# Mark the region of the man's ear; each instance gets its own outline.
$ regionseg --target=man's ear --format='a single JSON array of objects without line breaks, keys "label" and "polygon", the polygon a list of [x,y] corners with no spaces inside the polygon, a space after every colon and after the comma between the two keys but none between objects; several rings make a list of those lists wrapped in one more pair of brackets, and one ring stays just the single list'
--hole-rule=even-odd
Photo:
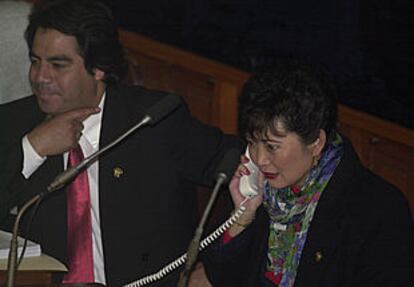
[{"label": "man's ear", "polygon": [[314,157],[318,158],[322,151],[326,143],[326,132],[322,129],[321,129],[318,137],[310,146],[312,154]]},{"label": "man's ear", "polygon": [[103,80],[105,76],[105,72],[99,69],[95,68],[94,71],[94,76],[96,80]]}]

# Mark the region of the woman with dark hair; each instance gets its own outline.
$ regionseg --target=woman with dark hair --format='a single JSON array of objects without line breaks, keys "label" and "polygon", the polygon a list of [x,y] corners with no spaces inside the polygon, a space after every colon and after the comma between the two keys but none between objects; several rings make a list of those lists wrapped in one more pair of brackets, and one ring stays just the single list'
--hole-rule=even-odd
[{"label": "woman with dark hair", "polygon": [[294,61],[281,61],[275,65],[259,71],[247,82],[239,101],[239,130],[248,142],[248,149],[252,162],[258,170],[258,195],[248,200],[239,192],[243,187],[242,179],[253,171],[245,167],[249,160],[244,157],[230,184],[230,191],[235,207],[244,206],[246,210],[237,221],[225,234],[221,240],[206,252],[205,263],[209,278],[214,286],[307,286],[408,286],[414,271],[414,227],[406,200],[398,190],[363,167],[348,140],[336,131],[337,107],[335,89],[324,70]]}]

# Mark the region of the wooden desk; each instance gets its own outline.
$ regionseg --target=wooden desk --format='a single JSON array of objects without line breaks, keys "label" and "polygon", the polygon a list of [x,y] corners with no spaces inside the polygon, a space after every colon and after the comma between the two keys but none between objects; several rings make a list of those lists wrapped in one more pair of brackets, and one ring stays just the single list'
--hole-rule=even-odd
[{"label": "wooden desk", "polygon": [[[20,266],[15,275],[16,285],[25,286],[47,286],[52,284],[52,274],[56,272],[66,272],[67,268],[62,263],[55,259],[45,254],[40,255],[42,256],[24,258]],[[0,285],[5,284],[7,277],[7,259],[0,259]]]}]

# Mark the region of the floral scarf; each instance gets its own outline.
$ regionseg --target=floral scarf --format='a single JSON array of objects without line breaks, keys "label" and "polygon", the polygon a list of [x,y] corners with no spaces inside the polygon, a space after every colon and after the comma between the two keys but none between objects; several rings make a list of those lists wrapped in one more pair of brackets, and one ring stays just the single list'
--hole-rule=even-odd
[{"label": "floral scarf", "polygon": [[268,240],[267,271],[272,272],[277,279],[280,280],[279,287],[289,287],[293,286],[302,252],[306,239],[310,223],[312,219],[319,199],[323,191],[336,168],[341,158],[343,151],[343,141],[338,133],[336,139],[326,147],[317,165],[312,168],[301,189],[293,187],[288,187],[279,189],[273,188],[266,182],[265,185],[263,204],[269,215],[270,219],[270,232]]}]

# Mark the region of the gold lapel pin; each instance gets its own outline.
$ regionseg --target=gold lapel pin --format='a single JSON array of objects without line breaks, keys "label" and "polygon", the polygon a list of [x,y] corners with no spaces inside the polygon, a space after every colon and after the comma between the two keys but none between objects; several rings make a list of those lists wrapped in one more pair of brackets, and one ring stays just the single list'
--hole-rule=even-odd
[{"label": "gold lapel pin", "polygon": [[124,173],[123,169],[119,167],[115,167],[113,170],[113,176],[117,178],[120,178]]},{"label": "gold lapel pin", "polygon": [[322,261],[323,257],[323,255],[321,251],[317,251],[316,253],[315,251],[314,258],[317,263],[320,263]]}]

